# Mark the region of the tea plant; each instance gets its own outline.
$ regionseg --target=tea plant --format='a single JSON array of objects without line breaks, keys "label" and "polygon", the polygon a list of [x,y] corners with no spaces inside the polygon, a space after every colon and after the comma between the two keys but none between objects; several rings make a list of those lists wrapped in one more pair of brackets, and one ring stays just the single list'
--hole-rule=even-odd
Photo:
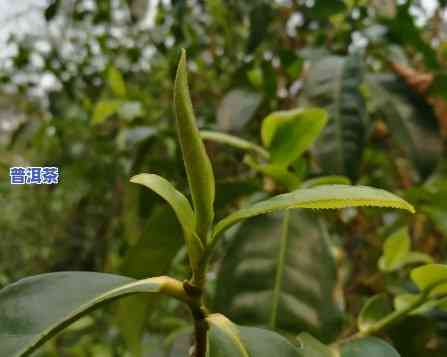
[{"label": "tea plant", "polygon": [[[295,223],[292,208],[331,209],[362,206],[389,207],[414,212],[414,208],[404,200],[386,191],[370,187],[344,184],[324,184],[328,182],[339,182],[344,179],[330,177],[303,183],[287,169],[315,139],[326,121],[325,113],[318,109],[273,113],[264,123],[262,137],[266,148],[262,148],[237,138],[216,133],[200,133],[196,124],[188,89],[185,50],[179,61],[175,82],[174,98],[177,132],[183,156],[192,202],[162,177],[145,173],[134,176],[130,181],[148,187],[168,202],[181,225],[192,274],[189,280],[182,282],[167,276],[151,277],[139,280],[117,275],[88,272],[64,272],[45,274],[26,278],[6,287],[0,291],[0,356],[16,357],[28,355],[61,330],[80,317],[107,302],[134,294],[158,294],[177,299],[188,306],[194,322],[194,343],[190,353],[196,357],[263,356],[301,357],[324,356],[381,356],[388,357],[399,356],[392,346],[383,340],[373,337],[403,317],[421,309],[429,309],[444,303],[447,292],[447,265],[427,264],[412,270],[411,277],[419,291],[401,298],[394,308],[385,308],[383,299],[375,296],[366,304],[359,318],[359,331],[351,336],[328,346],[306,333],[300,334],[296,340],[287,338],[273,331],[261,328],[238,326],[222,314],[210,312],[206,304],[207,273],[210,260],[224,232],[237,223],[255,216],[285,209],[283,237],[287,238],[289,225]],[[254,152],[264,161],[247,161],[251,166],[282,183],[291,191],[260,201],[236,211],[215,223],[214,216],[215,183],[212,167],[200,135]],[[381,261],[382,269],[392,269],[414,260],[426,262],[426,257],[416,256],[407,249],[398,257],[392,256],[394,249],[385,248],[384,257]],[[275,310],[271,318],[273,325],[279,312]],[[288,135],[293,128],[295,135]]]}]

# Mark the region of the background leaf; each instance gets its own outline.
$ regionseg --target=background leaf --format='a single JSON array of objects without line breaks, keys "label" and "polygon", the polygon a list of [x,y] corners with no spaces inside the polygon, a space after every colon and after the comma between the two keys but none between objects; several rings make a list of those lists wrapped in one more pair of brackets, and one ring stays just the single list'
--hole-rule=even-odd
[{"label": "background leaf", "polygon": [[107,119],[114,114],[117,113],[123,103],[122,100],[112,99],[105,99],[97,102],[94,108],[92,119],[92,124],[101,124]]},{"label": "background leaf", "polygon": [[329,114],[329,121],[315,145],[315,153],[324,174],[340,174],[354,179],[358,176],[363,149],[365,142],[367,116],[365,101],[360,92],[360,86],[363,80],[363,64],[360,55],[354,54],[348,57],[327,56],[313,64],[305,80],[304,96],[308,103],[325,108]]},{"label": "background leaf", "polygon": [[393,311],[392,306],[386,294],[378,294],[368,299],[362,308],[358,318],[358,327],[360,331],[364,331],[368,329],[377,322]]},{"label": "background leaf", "polygon": [[405,263],[405,259],[408,255],[410,251],[411,247],[411,243],[410,238],[408,234],[408,229],[404,227],[395,232],[390,236],[386,240],[383,247],[383,254],[379,261],[379,266],[381,270],[386,271],[392,271],[397,269]]},{"label": "background leaf", "polygon": [[[287,213],[271,214],[244,223],[237,233],[229,247],[218,275],[216,298],[216,309],[222,312],[238,323],[261,326],[266,326],[293,334],[305,330],[326,341],[332,340],[337,334],[341,325],[341,312],[335,300],[337,279],[335,261],[328,246],[326,229],[322,222],[312,212],[292,210]],[[291,216],[285,220],[285,215]]]},{"label": "background leaf", "polygon": [[401,79],[393,75],[382,75],[380,76],[369,76],[367,80],[367,85],[371,92],[372,105],[377,113],[379,117],[383,118],[387,127],[391,133],[391,138],[394,146],[408,157],[421,176],[426,177],[434,170],[441,156],[442,150],[442,142],[439,125],[432,109],[419,97],[413,93],[403,84]]},{"label": "background leaf", "polygon": [[119,97],[125,97],[127,92],[125,83],[122,75],[120,71],[114,66],[110,66],[108,70],[107,75],[108,83],[114,94]]},{"label": "background leaf", "polygon": [[428,288],[437,287],[431,290],[431,295],[438,294],[443,294],[447,293],[447,265],[437,264],[428,264],[423,266],[416,268],[411,271],[411,278],[422,292],[423,291]]},{"label": "background leaf", "polygon": [[260,94],[244,89],[233,89],[225,95],[220,104],[217,111],[217,120],[218,128],[223,131],[232,131],[239,132],[248,122],[252,118],[262,101],[262,97]]},{"label": "background leaf", "polygon": [[297,159],[300,155],[312,145],[326,124],[327,120],[327,115],[323,110],[315,108],[306,108],[287,111],[274,112],[267,116],[263,121],[261,129],[261,135],[264,145],[269,148],[271,155],[271,162],[276,165],[287,166]]},{"label": "background leaf", "polygon": [[[129,249],[121,269],[122,274],[137,279],[141,279],[153,276],[159,276],[167,273],[175,256],[183,245],[182,234],[182,230],[175,215],[172,210],[168,206],[154,208],[155,209],[147,223],[142,235],[137,244]],[[115,316],[121,331],[134,356],[135,357],[141,356],[141,344],[145,323],[156,306],[159,296],[157,295],[152,295],[148,296],[134,296],[123,298],[118,302]]]}]

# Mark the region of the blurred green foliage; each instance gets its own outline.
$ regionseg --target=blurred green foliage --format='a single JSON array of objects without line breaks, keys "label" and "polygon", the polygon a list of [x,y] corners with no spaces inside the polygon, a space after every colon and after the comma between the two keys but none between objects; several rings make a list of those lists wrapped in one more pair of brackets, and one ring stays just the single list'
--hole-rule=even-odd
[{"label": "blurred green foliage", "polygon": [[[399,255],[407,257],[411,254],[445,264],[447,255],[447,182],[445,136],[447,126],[446,93],[447,30],[445,1],[438,0],[433,12],[425,13],[423,1],[355,0],[277,1],[199,0],[151,1],[133,0],[52,0],[40,11],[46,22],[45,31],[10,36],[7,45],[12,54],[2,59],[0,71],[0,207],[0,284],[4,285],[24,276],[59,270],[87,270],[120,272],[136,278],[168,273],[180,279],[188,277],[187,253],[176,241],[167,242],[167,235],[154,232],[179,228],[148,225],[159,220],[164,208],[158,196],[128,183],[128,178],[139,172],[152,172],[167,178],[183,193],[188,185],[173,123],[172,92],[176,65],[181,47],[188,49],[191,94],[200,129],[216,130],[261,144],[261,121],[270,113],[310,105],[326,109],[330,116],[318,142],[301,157],[287,160],[288,167],[278,171],[269,166],[246,165],[245,153],[210,140],[205,142],[216,175],[216,216],[219,220],[231,209],[290,188],[290,174],[294,185],[324,175],[345,175],[355,182],[384,188],[402,195],[416,206],[418,213],[413,220],[399,213],[352,209],[323,215],[325,235],[309,222],[315,218],[298,215],[289,243],[305,252],[318,250],[313,257],[324,262],[306,272],[306,279],[321,275],[327,279],[310,281],[323,291],[306,316],[302,310],[273,322],[268,312],[247,310],[237,296],[250,286],[226,288],[229,280],[233,282],[240,248],[264,237],[264,244],[251,254],[255,267],[257,254],[274,254],[276,217],[260,218],[261,224],[273,223],[264,233],[254,220],[228,233],[219,250],[229,258],[214,258],[210,275],[210,302],[238,323],[268,325],[289,336],[305,329],[328,343],[355,330],[355,319],[367,299],[383,292],[389,297],[416,292],[408,272],[419,260],[404,262],[389,254],[393,237],[407,227]],[[142,350],[150,356],[175,356],[189,341],[188,313],[179,303],[170,301],[148,307],[136,302],[111,307],[113,315],[97,312],[50,342],[39,356],[130,356],[142,338]],[[404,357],[430,354],[434,357],[447,355],[446,309],[439,308],[407,318],[385,334]],[[59,166],[62,182],[56,186],[10,186],[8,172],[10,166]],[[318,325],[309,323],[308,317],[322,306],[328,309]],[[158,244],[177,246],[156,257],[146,254]],[[142,318],[137,327],[123,325],[126,315]],[[411,76],[402,69],[413,69]],[[155,267],[153,259],[163,262]]]}]

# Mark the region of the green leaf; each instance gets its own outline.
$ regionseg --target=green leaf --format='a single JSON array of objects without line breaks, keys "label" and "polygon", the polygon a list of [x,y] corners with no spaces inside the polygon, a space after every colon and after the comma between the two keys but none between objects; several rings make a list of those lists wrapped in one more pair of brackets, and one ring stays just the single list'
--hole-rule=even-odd
[{"label": "green leaf", "polygon": [[360,86],[363,80],[363,64],[360,56],[356,54],[347,57],[327,56],[312,65],[305,81],[304,90],[304,97],[308,103],[326,109],[329,114],[329,122],[313,147],[320,166],[325,174],[331,174],[345,175],[354,180],[358,175],[365,140],[367,116],[365,101],[360,92]]},{"label": "green leaf", "polygon": [[195,233],[195,217],[189,202],[183,194],[178,191],[165,179],[157,175],[144,173],[132,177],[130,181],[147,187],[155,192],[168,202],[174,211],[183,229],[188,251],[193,269],[197,266],[198,262],[202,255],[203,249],[203,245]]},{"label": "green leaf", "polygon": [[306,109],[298,109],[287,111],[281,111],[272,113],[265,118],[262,124],[261,133],[262,140],[264,145],[269,148],[271,155],[271,160],[273,164],[278,165],[287,166],[293,162],[306,150],[312,145],[326,124],[327,120],[327,115],[325,111],[317,108],[310,108]]},{"label": "green leaf", "polygon": [[446,294],[447,292],[447,265],[437,264],[429,264],[413,269],[411,272],[411,277],[414,282],[421,291],[429,290],[431,295]]},{"label": "green leaf", "polygon": [[344,176],[340,176],[333,175],[329,176],[324,176],[311,179],[304,181],[301,186],[303,188],[310,188],[323,185],[332,185],[337,184],[346,185],[350,185],[351,183],[350,179]]},{"label": "green leaf", "polygon": [[391,134],[391,142],[396,149],[404,153],[422,177],[426,177],[433,172],[439,160],[442,156],[442,140],[439,125],[433,110],[421,97],[414,94],[402,81],[399,77],[392,75],[384,75],[382,76],[368,76],[367,81],[368,89],[371,93],[371,103],[372,109],[379,117],[384,119],[385,123]]},{"label": "green leaf", "polygon": [[224,316],[220,314],[211,314],[206,319],[210,327],[208,334],[209,346],[207,353],[207,357],[269,357],[273,356],[288,357],[300,357],[299,349],[288,341],[287,339],[276,333],[266,330],[258,328],[239,326],[233,323]]},{"label": "green leaf", "polygon": [[265,326],[292,334],[296,334],[304,330],[325,341],[330,341],[337,335],[342,321],[340,308],[335,300],[337,295],[336,287],[337,281],[335,260],[330,251],[326,228],[313,211],[290,210],[285,213],[265,215],[243,223],[230,244],[218,275],[216,293],[216,309],[228,316],[235,322],[251,325]]},{"label": "green leaf", "polygon": [[249,156],[245,158],[244,162],[252,168],[264,175],[272,177],[275,181],[277,183],[284,186],[289,190],[293,190],[299,187],[301,181],[299,177],[295,174],[289,171],[287,167],[277,165],[269,164],[260,164],[255,160]]},{"label": "green leaf", "polygon": [[[335,346],[330,347],[325,345],[307,333],[301,333],[297,339],[301,346],[298,349],[296,357],[400,357],[399,353],[389,344],[384,340],[374,337],[369,337],[353,340],[343,344],[341,347]],[[280,353],[278,356],[282,356]]]},{"label": "green leaf", "polygon": [[405,227],[395,232],[385,241],[383,254],[380,258],[378,264],[380,270],[387,272],[391,272],[410,264],[425,263],[432,263],[433,259],[428,255],[424,253],[410,251],[410,244],[411,246],[410,238],[408,234],[408,229]]},{"label": "green leaf", "polygon": [[339,354],[334,350],[325,345],[315,338],[307,333],[301,333],[297,338],[301,345],[300,352],[299,356],[304,357],[339,357]]},{"label": "green leaf", "polygon": [[[140,279],[150,276],[159,276],[167,273],[175,256],[184,243],[181,238],[182,232],[181,227],[172,209],[166,206],[156,208],[147,223],[142,236],[136,245],[130,248],[125,258],[122,266],[120,270],[122,274],[133,278]],[[158,294],[149,296],[134,296],[123,298],[118,302],[115,316],[120,330],[133,354],[134,357],[141,356],[141,343],[145,322],[155,307],[159,298]]]},{"label": "green leaf", "polygon": [[251,142],[232,135],[227,134],[219,132],[209,131],[200,131],[200,134],[203,140],[210,140],[216,142],[228,145],[235,148],[249,152],[255,153],[261,156],[266,159],[270,157],[269,153],[261,147]]},{"label": "green leaf", "polygon": [[383,254],[379,260],[379,268],[383,271],[393,271],[399,268],[404,265],[405,259],[408,255],[410,251],[410,247],[411,243],[407,227],[404,227],[395,232],[389,237],[385,241],[383,249]]},{"label": "green leaf", "polygon": [[[394,306],[396,310],[403,310],[409,307],[415,303],[420,299],[420,294],[412,294],[407,293],[398,295],[394,299]],[[431,300],[424,303],[419,307],[411,311],[410,315],[423,314],[441,305],[441,306],[446,302],[442,299],[440,300]]]},{"label": "green leaf", "polygon": [[232,225],[243,219],[270,212],[285,209],[294,208],[330,209],[363,206],[387,207],[404,209],[414,213],[414,208],[408,202],[389,192],[380,189],[364,186],[336,185],[323,185],[317,187],[302,189],[275,196],[267,200],[259,202],[250,207],[242,209],[231,214],[217,223],[214,230],[213,237],[217,236]]},{"label": "green leaf", "polygon": [[311,9],[311,17],[322,19],[325,19],[330,16],[335,15],[339,13],[347,10],[347,6],[343,0],[316,0],[313,7]]},{"label": "green leaf", "polygon": [[107,73],[107,77],[108,83],[114,94],[119,97],[125,97],[126,95],[126,86],[124,80],[120,71],[114,66],[110,66]]},{"label": "green leaf", "polygon": [[358,318],[358,327],[360,331],[365,331],[369,329],[373,325],[382,319],[393,311],[392,306],[386,294],[378,294],[368,299],[364,306],[363,306]]},{"label": "green leaf", "polygon": [[217,121],[219,129],[226,131],[240,131],[248,122],[252,118],[259,106],[262,100],[262,96],[257,93],[242,89],[234,89],[225,95],[219,106],[217,113]]},{"label": "green leaf", "polygon": [[0,290],[0,356],[16,357],[23,356],[28,354],[69,324],[87,312],[103,303],[116,298],[135,293],[158,293],[162,291],[166,281],[163,277],[147,279],[138,281],[126,277],[114,275],[90,272],[63,272],[39,275],[23,279]]},{"label": "green leaf", "polygon": [[255,4],[250,12],[250,30],[249,37],[247,43],[246,54],[252,54],[261,43],[266,40],[268,32],[269,26],[275,14],[273,10],[271,2],[260,1]]},{"label": "green leaf", "polygon": [[180,143],[196,216],[196,228],[198,235],[202,241],[206,240],[209,229],[213,221],[214,215],[214,211],[213,206],[215,194],[215,185],[214,176],[211,164],[206,152],[197,127],[189,92],[187,74],[186,51],[182,50],[181,58],[179,62],[175,81],[174,98],[174,103],[177,125],[177,131]]},{"label": "green leaf", "polygon": [[105,99],[97,102],[94,108],[92,119],[92,124],[100,124],[114,114],[118,112],[123,102],[122,100]]},{"label": "green leaf", "polygon": [[383,340],[375,337],[368,337],[349,342],[345,344],[341,347],[341,357],[400,357],[399,353],[389,344]]}]

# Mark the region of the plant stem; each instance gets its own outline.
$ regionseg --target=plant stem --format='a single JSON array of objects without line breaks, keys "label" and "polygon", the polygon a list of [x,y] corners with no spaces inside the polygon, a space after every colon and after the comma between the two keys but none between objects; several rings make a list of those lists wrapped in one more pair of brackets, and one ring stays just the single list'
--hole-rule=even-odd
[{"label": "plant stem", "polygon": [[387,327],[397,322],[408,314],[415,310],[425,303],[428,295],[424,293],[419,296],[419,298],[405,308],[401,309],[402,310],[397,310],[386,316],[368,328],[353,335],[350,339],[354,339],[366,337],[371,335],[375,335],[383,330]]},{"label": "plant stem", "polygon": [[207,347],[207,337],[208,325],[205,319],[205,316],[204,316],[200,318],[194,318],[195,339],[194,348],[194,357],[206,357]]},{"label": "plant stem", "polygon": [[207,336],[208,326],[206,319],[208,312],[204,304],[204,292],[206,281],[207,262],[206,260],[201,264],[199,266],[199,274],[193,277],[192,282],[186,281],[183,284],[184,290],[191,300],[191,303],[188,304],[191,310],[194,321],[194,357],[206,357],[207,347]]},{"label": "plant stem", "polygon": [[269,152],[262,147],[258,145],[248,141],[235,136],[219,132],[208,131],[202,130],[204,131],[200,131],[200,136],[205,140],[209,140],[231,146],[237,149],[255,153],[262,157],[264,159],[269,160],[270,156]]}]

